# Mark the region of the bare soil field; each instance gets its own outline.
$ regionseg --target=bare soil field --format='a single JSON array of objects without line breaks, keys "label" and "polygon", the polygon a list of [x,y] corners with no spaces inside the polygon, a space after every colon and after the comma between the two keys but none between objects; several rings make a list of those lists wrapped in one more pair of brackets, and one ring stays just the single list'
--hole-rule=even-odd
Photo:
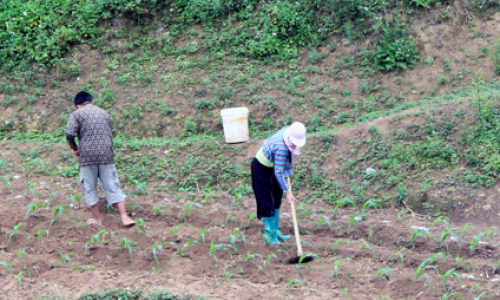
[{"label": "bare soil field", "polygon": [[[255,200],[250,196],[236,202],[231,195],[220,192],[209,197],[188,198],[181,194],[176,197],[157,195],[127,196],[127,205],[133,218],[144,220],[132,228],[121,228],[117,211],[107,211],[103,228],[86,225],[91,212],[75,200],[68,206],[71,197],[83,192],[74,178],[61,178],[36,175],[28,180],[22,178],[13,181],[13,189],[0,189],[1,228],[0,241],[0,261],[11,263],[12,270],[0,265],[1,299],[31,299],[46,295],[61,295],[77,297],[83,293],[111,288],[151,290],[162,288],[178,293],[191,293],[213,299],[453,299],[473,299],[478,296],[499,298],[499,276],[494,274],[498,259],[495,245],[498,232],[480,220],[468,225],[456,220],[448,224],[446,219],[432,219],[401,213],[396,209],[368,209],[336,208],[319,201],[308,205],[299,204],[297,210],[304,251],[317,257],[310,264],[292,265],[287,263],[288,258],[296,255],[289,204],[284,203],[281,227],[286,234],[292,234],[292,239],[282,246],[264,245],[262,222],[255,219],[249,222],[249,218],[255,211]],[[32,203],[47,203],[47,207],[27,212]],[[101,198],[102,210],[106,211],[105,199]],[[32,182],[45,182],[33,186]],[[156,259],[152,250],[156,247]]]}]

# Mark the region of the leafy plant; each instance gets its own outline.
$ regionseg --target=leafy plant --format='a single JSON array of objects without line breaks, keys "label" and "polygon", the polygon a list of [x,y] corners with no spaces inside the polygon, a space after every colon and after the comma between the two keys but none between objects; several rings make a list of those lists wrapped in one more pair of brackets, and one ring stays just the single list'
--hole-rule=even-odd
[{"label": "leafy plant", "polygon": [[192,254],[190,254],[186,253],[186,250],[191,247],[198,243],[197,241],[193,240],[191,240],[183,245],[181,249],[177,243],[173,242],[164,242],[164,244],[168,244],[173,245],[176,249],[175,254],[176,254],[180,257],[184,257],[188,255],[189,255],[190,259],[192,259]]},{"label": "leafy plant", "polygon": [[13,269],[11,264],[9,262],[5,261],[1,261],[0,264],[1,265],[2,265],[6,268],[8,273],[12,273]]},{"label": "leafy plant", "polygon": [[[206,216],[202,210],[200,210],[204,208],[200,205],[195,203],[188,203],[184,209],[184,210],[179,213],[179,218],[181,218],[181,220],[186,221],[187,219],[187,215],[193,213],[193,212],[197,212],[201,213],[204,217],[206,220]],[[199,209],[195,208],[192,207],[195,206],[199,207]]]},{"label": "leafy plant", "polygon": [[58,217],[59,217],[63,214],[67,214],[65,215],[69,216],[69,212],[67,210],[66,212],[66,208],[70,208],[69,207],[68,205],[60,205],[56,207],[53,214],[53,217],[50,223],[50,227],[52,227],[53,223],[55,223]]},{"label": "leafy plant", "polygon": [[420,55],[417,53],[415,44],[409,37],[406,27],[402,26],[399,24],[392,24],[387,21],[382,21],[379,28],[382,34],[382,37],[377,44],[376,49],[373,55],[373,59],[376,67],[380,70],[387,71],[394,71],[407,70],[415,65]]},{"label": "leafy plant", "polygon": [[164,250],[163,249],[162,244],[158,243],[158,241],[155,241],[155,246],[154,246],[150,248],[146,248],[145,251],[145,255],[146,255],[148,250],[150,250],[151,251],[154,258],[157,264],[159,264],[158,255],[159,252]]},{"label": "leafy plant", "polygon": [[130,253],[131,261],[133,258],[133,249],[138,249],[139,247],[139,245],[134,241],[125,237],[120,239],[121,245],[120,244],[120,249],[128,249],[129,255]]}]

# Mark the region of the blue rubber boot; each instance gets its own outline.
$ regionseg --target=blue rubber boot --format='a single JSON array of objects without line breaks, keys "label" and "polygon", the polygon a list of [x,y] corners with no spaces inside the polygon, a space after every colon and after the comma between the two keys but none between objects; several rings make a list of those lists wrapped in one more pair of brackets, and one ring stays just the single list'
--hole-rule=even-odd
[{"label": "blue rubber boot", "polygon": [[279,229],[280,215],[280,209],[275,209],[275,218],[277,233],[277,238],[281,240],[286,241],[290,239],[291,238],[290,235],[283,235]]},{"label": "blue rubber boot", "polygon": [[269,238],[268,242],[271,244],[275,244],[279,245],[283,244],[278,240],[277,233],[277,229],[275,219],[274,217],[263,217],[264,227],[265,233]]}]

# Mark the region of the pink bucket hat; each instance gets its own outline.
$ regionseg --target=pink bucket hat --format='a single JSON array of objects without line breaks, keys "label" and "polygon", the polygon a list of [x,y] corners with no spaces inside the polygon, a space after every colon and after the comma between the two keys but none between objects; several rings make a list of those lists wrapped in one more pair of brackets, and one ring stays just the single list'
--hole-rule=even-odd
[{"label": "pink bucket hat", "polygon": [[300,148],[306,144],[306,128],[302,123],[298,122],[294,122],[284,133],[284,140],[289,149],[293,154],[298,155],[300,154]]}]

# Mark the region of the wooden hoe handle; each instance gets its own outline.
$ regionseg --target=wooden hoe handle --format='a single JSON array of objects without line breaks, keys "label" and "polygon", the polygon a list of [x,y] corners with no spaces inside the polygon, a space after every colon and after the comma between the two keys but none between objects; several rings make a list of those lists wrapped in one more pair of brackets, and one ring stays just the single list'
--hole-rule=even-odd
[{"label": "wooden hoe handle", "polygon": [[[295,204],[293,200],[290,204],[293,221],[295,237],[297,246],[297,256],[301,256],[303,255],[302,248],[301,244],[299,231],[297,222]],[[291,192],[292,187],[291,186],[289,177],[287,177],[287,179]]]}]

